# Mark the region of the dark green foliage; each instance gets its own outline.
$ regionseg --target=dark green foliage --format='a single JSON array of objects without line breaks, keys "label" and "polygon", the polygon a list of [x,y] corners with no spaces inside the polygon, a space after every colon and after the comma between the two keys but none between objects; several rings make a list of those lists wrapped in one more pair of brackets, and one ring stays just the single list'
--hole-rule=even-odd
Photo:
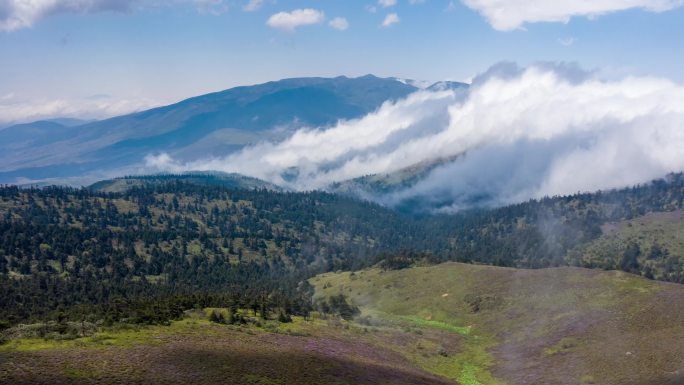
[{"label": "dark green foliage", "polygon": [[[164,323],[182,316],[184,310],[230,304],[267,318],[272,313],[307,315],[311,309],[311,290],[299,283],[314,275],[326,271],[360,269],[377,264],[386,269],[401,269],[415,264],[453,261],[533,268],[581,263],[581,247],[601,235],[601,224],[658,211],[680,210],[684,196],[684,177],[679,173],[649,184],[616,191],[547,198],[491,210],[479,209],[446,216],[409,217],[373,204],[322,192],[289,193],[260,190],[232,190],[222,186],[189,184],[174,181],[131,188],[125,192],[108,194],[88,190],[57,187],[22,190],[13,186],[0,187],[0,319],[9,324],[60,318],[79,321],[85,316],[110,322]],[[678,282],[684,280],[684,267],[679,257],[670,255],[666,249],[654,246],[651,250],[628,249],[623,255],[605,257],[584,267],[617,269],[654,276],[640,260],[654,260],[663,272],[657,277]],[[355,312],[338,301],[333,304],[321,304],[323,311],[353,316]]]},{"label": "dark green foliage", "polygon": [[278,317],[278,321],[282,323],[288,323],[292,322],[292,319],[289,314],[285,313],[284,311],[280,311]]},{"label": "dark green foliage", "polygon": [[430,254],[418,252],[411,250],[401,250],[397,252],[382,252],[375,258],[380,260],[379,265],[384,270],[397,270],[409,268],[417,262],[422,261],[430,263],[438,263],[442,261]]},{"label": "dark green foliage", "polygon": [[[217,311],[215,310],[213,311],[212,311],[209,317],[209,321],[216,323],[222,324],[226,323],[226,321],[225,317],[221,311]],[[234,314],[230,313],[229,321],[228,323],[232,324],[234,320],[233,319],[233,315]]]},{"label": "dark green foliage", "polygon": [[640,265],[639,266],[638,258],[641,254],[641,249],[637,243],[631,242],[627,247],[623,254],[620,264],[620,269],[629,272],[638,273]]},{"label": "dark green foliage", "polygon": [[[0,318],[12,323],[55,317],[57,309],[68,309],[80,303],[94,308],[87,312],[103,317],[108,323],[120,320],[143,323],[162,323],[180,316],[183,310],[193,308],[195,301],[170,310],[163,306],[170,296],[206,296],[205,306],[218,303],[211,298],[225,295],[245,308],[250,307],[266,318],[273,308],[283,308],[286,313],[307,315],[310,310],[310,289],[304,295],[298,292],[298,282],[330,267],[341,268],[351,265],[348,255],[360,259],[375,253],[368,241],[390,235],[386,229],[372,230],[373,224],[354,218],[355,211],[379,211],[377,217],[388,223],[396,214],[370,204],[359,203],[356,210],[349,209],[355,202],[323,193],[296,194],[261,191],[231,190],[218,186],[200,186],[178,183],[138,188],[119,194],[102,194],[89,191],[54,187],[42,189],[20,190],[13,187],[0,188],[0,264],[15,275],[0,274]],[[115,312],[105,305],[115,301],[124,301],[128,306]],[[78,317],[69,310],[69,318]]]},{"label": "dark green foliage", "polygon": [[330,314],[339,315],[342,319],[351,320],[355,317],[360,314],[359,308],[349,303],[346,296],[342,294],[330,296],[327,300],[320,301],[317,305],[319,311],[325,314]]}]

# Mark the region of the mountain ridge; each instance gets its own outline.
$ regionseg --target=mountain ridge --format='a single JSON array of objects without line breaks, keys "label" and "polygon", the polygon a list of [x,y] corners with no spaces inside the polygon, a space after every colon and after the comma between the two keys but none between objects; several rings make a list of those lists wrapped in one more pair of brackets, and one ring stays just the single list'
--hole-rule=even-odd
[{"label": "mountain ridge", "polygon": [[417,90],[416,87],[391,79],[368,75],[358,78],[339,77],[333,78],[291,78],[249,86],[243,86],[189,98],[176,103],[103,120],[69,127],[63,125],[55,126],[57,130],[41,129],[38,141],[35,135],[15,141],[8,134],[28,128],[40,129],[45,123],[27,124],[5,128],[0,133],[12,140],[4,140],[5,150],[0,156],[0,183],[13,183],[18,179],[41,180],[57,177],[73,177],[95,172],[122,170],[119,175],[129,174],[124,169],[140,162],[150,153],[164,151],[188,160],[198,155],[226,155],[247,145],[266,140],[280,140],[290,130],[304,126],[322,127],[333,124],[339,120],[358,118],[376,109],[386,101],[400,99]]}]

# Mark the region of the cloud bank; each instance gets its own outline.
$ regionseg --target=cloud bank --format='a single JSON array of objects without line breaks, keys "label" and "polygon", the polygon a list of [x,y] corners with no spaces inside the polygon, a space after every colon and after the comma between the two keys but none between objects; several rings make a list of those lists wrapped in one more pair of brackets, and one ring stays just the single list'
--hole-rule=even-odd
[{"label": "cloud bank", "polygon": [[124,99],[103,95],[98,95],[87,98],[77,99],[51,99],[41,100],[23,99],[12,93],[0,97],[0,125],[28,122],[44,119],[57,118],[102,119],[147,109],[161,105],[162,103],[147,99]]},{"label": "cloud bank", "polygon": [[147,157],[147,169],[178,172],[190,170],[214,170],[242,173],[299,190],[324,188],[330,184],[370,174],[389,174],[421,164],[438,163],[427,174],[409,186],[380,194],[369,193],[366,197],[394,206],[417,202],[441,211],[455,211],[475,205],[501,205],[545,196],[620,187],[644,182],[684,168],[684,87],[666,79],[647,77],[628,77],[617,80],[606,80],[571,66],[555,65],[538,65],[526,68],[504,63],[475,78],[470,91],[419,91],[400,101],[389,103],[361,119],[341,122],[330,128],[303,128],[281,143],[262,143],[225,158],[204,160],[181,164],[165,154]]},{"label": "cloud bank", "polygon": [[521,28],[525,23],[548,22],[559,22],[566,23],[573,17],[579,16],[594,17],[614,12],[632,9],[641,9],[652,12],[663,12],[684,5],[684,0],[540,0],[461,0],[465,5],[483,15],[493,28],[503,31],[509,31]]}]

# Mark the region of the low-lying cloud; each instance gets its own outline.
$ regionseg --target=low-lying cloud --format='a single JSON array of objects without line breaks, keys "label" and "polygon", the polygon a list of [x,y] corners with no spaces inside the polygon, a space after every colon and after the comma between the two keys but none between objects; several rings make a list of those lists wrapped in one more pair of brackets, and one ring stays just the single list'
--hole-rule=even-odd
[{"label": "low-lying cloud", "polygon": [[441,211],[453,211],[477,205],[501,205],[545,196],[619,187],[641,183],[684,168],[684,86],[662,78],[646,77],[627,77],[617,80],[606,80],[572,66],[554,65],[536,65],[526,69],[508,64],[496,66],[475,79],[469,91],[419,91],[400,101],[385,104],[376,111],[358,120],[340,122],[332,128],[303,128],[281,143],[262,143],[226,157],[185,163],[176,162],[166,154],[147,157],[148,170],[172,171],[211,170],[243,173],[298,190],[321,189],[334,183],[372,174],[390,174],[418,164],[429,164],[441,159],[424,177],[407,187],[366,196],[389,205],[417,202]]},{"label": "low-lying cloud", "polygon": [[161,105],[159,101],[144,99],[126,99],[114,97],[107,95],[97,95],[86,98],[66,99],[23,99],[12,93],[0,97],[0,125],[8,125],[14,123],[23,123],[45,119],[58,118],[101,119],[143,110]]}]

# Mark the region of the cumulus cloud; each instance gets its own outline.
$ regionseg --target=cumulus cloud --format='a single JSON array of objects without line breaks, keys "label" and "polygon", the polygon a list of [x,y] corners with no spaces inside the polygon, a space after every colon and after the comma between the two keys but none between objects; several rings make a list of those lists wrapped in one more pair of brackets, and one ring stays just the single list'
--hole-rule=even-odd
[{"label": "cumulus cloud", "polygon": [[384,8],[395,6],[397,2],[397,0],[378,0],[378,4],[382,7],[386,7]]},{"label": "cumulus cloud", "polygon": [[325,14],[321,11],[308,8],[306,9],[298,9],[291,12],[280,12],[273,15],[267,20],[267,25],[273,28],[285,31],[290,32],[301,26],[320,24],[325,20]]},{"label": "cumulus cloud", "polygon": [[147,99],[125,99],[104,95],[96,95],[91,97],[79,99],[57,99],[41,100],[23,99],[12,93],[0,99],[0,124],[5,125],[13,123],[34,121],[44,119],[65,117],[87,119],[101,119],[147,109],[161,105],[161,103]]},{"label": "cumulus cloud", "polygon": [[684,0],[550,0],[462,0],[465,5],[483,15],[495,30],[508,31],[520,28],[526,23],[545,22],[558,22],[567,23],[572,17],[579,16],[594,17],[609,13],[633,9],[641,9],[653,12],[663,12],[684,5]]},{"label": "cumulus cloud", "polygon": [[381,25],[381,26],[386,28],[394,24],[396,24],[400,22],[399,16],[395,13],[391,13],[386,16]]},{"label": "cumulus cloud", "polygon": [[496,67],[475,79],[470,91],[419,91],[400,101],[385,104],[376,111],[358,120],[340,122],[332,128],[302,128],[285,141],[278,143],[262,143],[227,157],[180,163],[164,154],[147,158],[151,169],[177,172],[191,170],[214,170],[242,173],[295,189],[303,190],[324,188],[330,184],[370,174],[385,175],[423,164],[438,164],[409,186],[387,193],[370,194],[365,197],[393,206],[411,202],[420,202],[442,211],[453,211],[477,205],[500,205],[544,196],[619,187],[640,183],[684,168],[684,86],[665,79],[648,77],[627,77],[616,80],[606,80],[571,66],[541,65],[523,68],[508,64]]},{"label": "cumulus cloud", "polygon": [[340,17],[338,17],[333,19],[329,22],[329,26],[335,29],[343,31],[348,29],[349,25],[349,24],[346,18]]}]

